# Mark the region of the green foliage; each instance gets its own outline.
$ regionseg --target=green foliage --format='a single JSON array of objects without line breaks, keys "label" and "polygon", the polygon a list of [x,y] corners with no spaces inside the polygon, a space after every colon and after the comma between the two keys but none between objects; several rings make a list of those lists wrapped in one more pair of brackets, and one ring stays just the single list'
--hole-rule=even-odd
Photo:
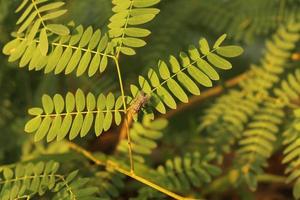
[{"label": "green foliage", "polygon": [[[190,46],[189,51],[189,55],[183,52],[179,53],[180,61],[175,56],[170,56],[168,64],[165,62],[160,60],[158,63],[158,74],[154,69],[150,68],[147,75],[147,80],[144,76],[139,76],[139,87],[135,85],[131,85],[131,91],[133,98],[136,98],[140,90],[153,97],[152,99],[153,105],[157,111],[164,114],[166,111],[165,105],[172,109],[176,109],[177,104],[174,98],[175,97],[180,101],[186,103],[188,102],[188,96],[182,87],[184,87],[187,91],[193,95],[200,95],[200,91],[198,85],[199,84],[205,87],[212,87],[212,80],[219,80],[219,75],[215,68],[227,70],[232,68],[232,64],[223,57],[229,58],[238,56],[243,52],[242,48],[235,46],[220,46],[227,35],[222,35],[215,43],[211,50],[206,39],[199,40],[199,49],[194,46]],[[174,95],[172,96],[169,91]]]},{"label": "green foliage", "polygon": [[77,177],[78,171],[74,171],[67,175],[62,175],[58,174],[59,167],[59,163],[52,161],[45,162],[40,162],[35,164],[31,163],[23,164],[18,164],[14,169],[8,168],[1,168],[1,178],[0,185],[1,195],[1,199],[5,200],[14,199],[29,199],[37,195],[42,196],[47,192],[50,192],[55,194],[52,199],[95,199],[95,193],[99,190],[94,187],[85,187],[83,190],[82,187],[86,185],[87,182],[82,179]]},{"label": "green foliage", "polygon": [[[45,73],[53,72],[56,74],[62,73],[69,74],[76,70],[76,76],[80,76],[87,71],[89,76],[93,76],[98,71],[101,73],[105,71],[108,61],[107,54],[111,52],[112,48],[108,40],[107,34],[102,34],[100,30],[93,31],[92,26],[85,29],[85,31],[82,25],[73,28],[71,35],[63,36],[58,36],[48,43],[52,46],[52,50],[47,56],[46,54],[48,47],[47,39],[30,41],[27,37],[17,38],[8,43],[3,49],[3,53],[10,56],[8,61],[13,62],[20,59],[19,65],[21,68],[28,65],[29,70],[42,70],[43,68]],[[42,50],[41,47],[45,47]]]},{"label": "green foliage", "polygon": [[[294,198],[300,199],[299,144],[299,110],[300,76],[298,57],[300,35],[299,10],[299,0],[251,0],[247,2],[241,0],[223,1],[218,0],[189,2],[180,0],[168,1],[152,0],[114,0],[110,2],[70,2],[43,0],[22,0],[17,7],[13,1],[4,4],[1,0],[0,8],[5,10],[16,6],[17,19],[11,16],[11,12],[0,12],[0,30],[8,33],[0,41],[6,41],[2,51],[8,58],[9,63],[3,62],[5,67],[0,69],[0,130],[13,139],[0,138],[0,161],[10,162],[19,159],[15,164],[0,166],[0,199],[9,199],[168,199],[199,198],[220,199],[223,194],[217,194],[234,188],[238,191],[255,191],[260,185],[260,181],[283,181],[292,185]],[[283,150],[284,177],[274,179],[268,174],[270,159]],[[189,113],[183,113],[179,118],[165,119],[185,108],[213,95],[220,95]],[[245,57],[233,60],[245,51],[239,46],[229,44],[228,38],[247,43],[252,42],[253,47],[248,46]],[[81,4],[86,4],[86,8],[97,7],[101,3],[101,21],[86,9],[82,9]],[[260,56],[260,42],[265,39],[263,55],[258,64],[253,64],[248,68],[246,62],[256,63],[255,58]],[[28,109],[30,120],[18,113],[37,103],[41,96],[41,106]],[[77,24],[81,12],[86,12],[87,22]],[[10,21],[16,21],[17,28],[3,29]],[[246,73],[224,84],[224,78],[239,74]],[[18,149],[19,155],[9,159],[11,149]],[[28,76],[26,71],[43,71],[46,76],[41,77],[41,73],[35,72]],[[175,57],[177,51],[187,46],[188,50]],[[14,65],[27,69],[16,73]],[[197,124],[194,118],[201,114],[201,122]],[[34,137],[23,136],[23,129]],[[129,177],[143,184],[136,184],[125,177]],[[85,176],[90,178],[79,178],[78,171]],[[221,36],[216,41],[212,32]],[[13,39],[7,42],[9,31]],[[105,153],[91,151],[104,149]],[[134,68],[142,62],[144,67]],[[154,20],[161,10],[163,14]],[[137,84],[129,84],[137,78]],[[238,85],[232,89],[225,87]],[[199,28],[202,36],[199,41]],[[64,75],[73,74],[77,77]]]},{"label": "green foliage", "polygon": [[195,20],[198,21],[206,27],[218,33],[225,32],[236,40],[242,40],[248,42],[253,42],[256,36],[262,35],[266,35],[277,28],[283,23],[285,23],[299,14],[299,10],[300,6],[299,1],[291,0],[292,1],[270,0],[266,0],[262,1],[258,0],[250,0],[247,4],[242,0],[234,0],[230,2],[216,0],[208,1],[203,0],[199,2],[199,6],[202,11]]},{"label": "green foliage", "polygon": [[97,172],[91,181],[94,182],[94,185],[99,188],[100,197],[107,199],[113,199],[118,197],[121,195],[120,192],[125,186],[124,180],[124,176],[118,173],[111,170],[107,169],[107,171],[101,171]]},{"label": "green foliage", "polygon": [[56,34],[61,35],[69,35],[69,29],[61,24],[48,24],[48,21],[55,19],[61,16],[68,11],[60,8],[66,3],[60,1],[51,3],[48,0],[44,1],[39,1],[33,0],[31,1],[27,0],[23,0],[22,2],[16,10],[16,13],[22,12],[21,16],[17,19],[19,20],[15,23],[20,26],[17,32],[18,35],[23,35],[26,31],[28,34],[28,40],[31,41],[34,39],[37,33],[41,26],[42,26],[41,32],[39,37],[41,38],[46,37],[46,30]]},{"label": "green foliage", "polygon": [[151,7],[161,1],[159,0],[146,0],[148,1],[140,0],[113,0],[112,2],[115,6],[111,9],[115,14],[110,18],[109,29],[109,35],[113,42],[116,47],[117,55],[121,52],[127,55],[132,55],[137,54],[133,48],[141,47],[147,44],[146,42],[139,38],[147,37],[151,33],[148,29],[140,28],[138,26],[146,23],[150,21],[159,13],[159,9],[153,8]]},{"label": "green foliage", "polygon": [[[211,163],[215,156],[214,154],[202,155],[198,152],[194,152],[192,153],[187,153],[181,157],[176,157],[173,159],[167,160],[165,164],[157,167],[156,172],[160,175],[156,177],[148,177],[151,179],[155,180],[155,182],[158,182],[167,188],[176,191],[180,191],[187,194],[192,191],[192,188],[203,188],[204,185],[210,183],[213,177],[220,175],[221,169]],[[139,197],[136,199],[145,199],[145,197],[158,198],[162,199],[163,197],[158,193],[148,188],[142,188],[139,192]],[[194,198],[201,197],[196,192]],[[155,171],[150,174],[155,174]]]},{"label": "green foliage", "polygon": [[[131,141],[133,146],[134,159],[139,162],[144,163],[145,161],[145,156],[151,154],[153,149],[157,148],[158,144],[157,143],[158,140],[162,138],[163,134],[163,130],[167,127],[168,123],[169,122],[165,119],[157,119],[153,121],[148,117],[150,116],[145,115],[141,123],[139,122],[134,122],[130,130],[129,131],[131,137]],[[127,140],[123,139],[118,145],[116,148],[121,154],[121,155],[126,156],[128,151],[127,146]]]},{"label": "green foliage", "polygon": [[123,110],[121,109],[122,105],[122,98],[120,97],[116,99],[114,95],[110,93],[106,96],[100,94],[96,100],[94,95],[90,93],[85,96],[82,90],[78,89],[75,95],[68,93],[64,99],[61,95],[57,94],[52,98],[45,94],[42,99],[43,108],[32,108],[27,112],[34,117],[25,125],[25,131],[29,133],[35,132],[34,140],[39,141],[46,137],[48,142],[50,142],[56,138],[59,141],[65,138],[69,132],[69,140],[72,140],[80,135],[80,137],[86,136],[92,127],[94,122],[94,131],[97,137],[104,131],[107,131],[112,126],[113,120],[118,125],[121,123]]}]

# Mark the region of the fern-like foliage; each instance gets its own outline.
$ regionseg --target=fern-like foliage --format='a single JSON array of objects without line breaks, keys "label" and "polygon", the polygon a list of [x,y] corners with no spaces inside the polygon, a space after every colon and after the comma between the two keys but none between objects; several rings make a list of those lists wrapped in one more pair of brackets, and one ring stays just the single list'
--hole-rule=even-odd
[{"label": "fern-like foliage", "polygon": [[233,38],[239,41],[241,40],[250,43],[258,36],[262,35],[266,35],[272,31],[277,29],[283,23],[287,22],[290,18],[298,15],[300,7],[299,1],[293,1],[267,0],[263,1],[257,0],[250,0],[246,5],[243,0],[234,0],[229,3],[225,1],[220,1],[216,0],[208,1],[203,0],[199,2],[199,7],[202,11],[195,20],[197,22],[202,24],[217,33],[224,32],[228,33]]},{"label": "fern-like foliage", "polygon": [[[160,119],[152,120],[146,115],[145,115],[141,123],[139,122],[134,122],[130,130],[131,141],[133,150],[133,158],[137,161],[143,163],[145,162],[144,156],[151,154],[152,150],[156,148],[157,146],[157,140],[161,139],[163,135],[163,131],[166,127],[168,123],[169,122],[165,119]],[[127,155],[128,149],[127,140],[123,140],[118,144],[117,148],[117,152],[118,150],[123,156]]]},{"label": "fern-like foliage", "polygon": [[242,166],[241,170],[244,178],[250,189],[255,190],[257,186],[256,176],[264,171],[261,168],[266,166],[266,160],[272,155],[274,147],[273,145],[276,141],[276,135],[279,131],[279,127],[282,123],[284,118],[284,113],[282,109],[282,106],[274,104],[274,102],[265,102],[257,113],[256,113],[248,124],[243,133],[243,138],[239,141],[240,147],[238,151],[238,155],[240,163]]},{"label": "fern-like foliage", "polygon": [[[166,161],[165,165],[160,165],[156,170],[159,176],[155,177],[149,177],[167,188],[173,191],[180,191],[183,193],[192,194],[193,189],[201,188],[206,184],[210,183],[214,176],[220,175],[221,169],[211,163],[214,158],[215,158],[215,154],[202,155],[198,152],[194,152],[192,153],[187,153],[182,157],[175,157],[174,159],[170,159]],[[162,200],[163,196],[154,191],[149,188],[142,188],[139,192],[139,197],[136,199],[145,199],[145,197],[158,198],[159,196]],[[200,197],[198,192],[196,192],[194,198]]]},{"label": "fern-like foliage", "polygon": [[111,169],[108,169],[105,171],[96,172],[95,177],[93,177],[91,181],[93,185],[97,186],[99,189],[99,193],[101,198],[104,199],[115,199],[119,197],[120,197],[121,193],[120,191],[125,187],[124,178],[125,178],[123,175],[116,172]]},{"label": "fern-like foliage", "polygon": [[[274,145],[284,119],[285,106],[289,104],[293,98],[297,97],[298,92],[295,92],[298,84],[295,77],[290,75],[288,79],[281,82],[280,75],[283,75],[290,68],[287,64],[297,43],[300,38],[300,27],[298,22],[290,21],[285,25],[278,29],[277,33],[273,35],[272,40],[267,40],[265,55],[262,60],[260,65],[254,65],[248,73],[249,77],[239,84],[239,88],[232,91],[217,100],[215,105],[207,111],[207,115],[203,118],[203,122],[199,128],[208,132],[213,138],[209,137],[207,142],[212,144],[212,151],[223,152],[228,152],[230,146],[234,144],[238,139],[240,148],[238,149],[235,161],[240,172],[239,180],[243,180],[249,185],[250,189],[255,190],[257,185],[257,175],[262,174],[268,158],[272,155],[274,149]],[[217,138],[216,133],[223,135],[228,135],[221,138]],[[225,145],[222,142],[227,142],[227,149],[219,148]],[[274,93],[278,98],[271,97]]]},{"label": "fern-like foliage", "polygon": [[245,125],[249,120],[256,112],[259,108],[258,104],[261,100],[253,95],[245,95],[237,90],[233,90],[227,94],[218,98],[212,107],[207,109],[198,130],[201,132],[205,131],[209,133],[203,137],[205,143],[210,148],[206,149],[210,152],[213,152],[217,154],[219,162],[222,162],[224,152],[225,153],[229,153],[231,149],[230,147],[235,144],[235,141],[241,137],[241,134],[245,127]]},{"label": "fern-like foliage", "polygon": [[294,73],[289,73],[284,80],[280,83],[280,87],[274,89],[274,94],[283,102],[281,103],[288,104],[293,103],[299,99],[300,89],[300,70],[298,69],[296,69]]},{"label": "fern-like foliage", "polygon": [[159,13],[159,9],[153,8],[151,7],[161,1],[159,0],[113,0],[112,2],[114,5],[113,9],[112,9],[115,14],[110,18],[109,31],[109,35],[113,42],[116,47],[117,55],[120,52],[127,55],[132,55],[136,54],[134,48],[141,47],[146,45],[146,41],[139,39],[147,36],[151,33],[149,30],[142,28],[137,27],[150,21]]},{"label": "fern-like foliage", "polygon": [[285,145],[284,154],[284,158],[282,161],[283,164],[287,164],[287,166],[285,170],[285,174],[288,174],[288,177],[286,181],[288,183],[295,182],[294,184],[293,193],[295,198],[298,199],[300,198],[300,174],[299,167],[300,157],[299,146],[300,138],[299,119],[300,115],[299,112],[299,108],[298,108],[294,110],[294,115],[293,117],[294,119],[290,125],[287,129],[283,134],[284,138],[283,144]]},{"label": "fern-like foliage", "polygon": [[170,56],[168,65],[165,61],[159,61],[158,66],[158,73],[152,68],[148,71],[147,80],[144,76],[139,76],[139,86],[131,85],[131,91],[133,98],[136,98],[140,91],[144,92],[148,95],[152,97],[152,104],[158,112],[165,113],[166,111],[165,105],[172,109],[176,109],[177,104],[174,98],[175,97],[180,101],[186,103],[188,102],[188,96],[183,87],[190,93],[194,95],[200,95],[200,90],[197,84],[199,84],[205,87],[212,87],[212,80],[219,80],[219,75],[215,68],[226,70],[231,69],[232,67],[231,63],[225,59],[238,56],[243,52],[242,48],[235,46],[220,46],[226,37],[226,35],[222,35],[215,43],[212,49],[210,48],[206,39],[201,39],[199,42],[199,49],[194,46],[190,46],[189,50],[189,54],[182,52],[179,54],[180,62],[175,56]]},{"label": "fern-like foliage", "polygon": [[94,95],[90,93],[86,96],[84,94],[82,90],[78,89],[75,95],[68,93],[64,99],[61,95],[57,94],[52,98],[45,94],[42,99],[43,108],[38,108],[38,107],[29,109],[28,113],[34,117],[26,123],[25,130],[26,132],[31,133],[35,132],[35,141],[38,141],[46,137],[48,142],[49,142],[55,139],[60,140],[64,139],[69,132],[69,139],[72,140],[78,136],[83,137],[88,133],[94,122],[94,128],[96,136],[99,136],[103,131],[107,131],[112,125],[113,121],[118,125],[120,124],[124,110],[121,109],[122,105],[122,97],[116,98],[111,92],[106,97],[101,93],[96,100]]},{"label": "fern-like foliage", "polygon": [[47,40],[46,36],[46,32],[49,31],[56,34],[61,35],[69,35],[69,30],[66,26],[59,24],[52,24],[47,21],[55,19],[61,16],[67,12],[67,10],[61,8],[65,3],[61,1],[53,2],[46,0],[23,0],[19,7],[18,7],[16,11],[17,13],[22,11],[22,15],[18,19],[16,24],[20,26],[17,32],[18,35],[28,32],[28,40],[32,41],[35,37],[41,26],[42,28],[40,34],[40,38]]},{"label": "fern-like foliage", "polygon": [[78,171],[72,171],[69,175],[65,176],[58,173],[59,167],[59,163],[52,161],[45,162],[47,163],[41,162],[35,164],[31,163],[25,164],[20,164],[16,166],[14,170],[10,168],[1,168],[0,191],[1,199],[5,200],[20,199],[31,199],[36,196],[43,196],[47,192],[51,192],[56,194],[52,198],[53,200],[64,199],[98,199],[95,195],[98,190],[97,188],[88,186],[82,189],[83,186],[86,186],[87,182],[82,179],[77,177]]},{"label": "fern-like foliage", "polygon": [[[279,76],[284,73],[287,68],[286,64],[291,56],[293,50],[300,37],[299,30],[299,23],[291,21],[284,26],[281,26],[276,33],[272,36],[272,40],[268,40],[266,43],[266,48],[265,55],[261,61],[261,65],[253,65],[249,72],[247,74],[248,78],[240,82],[239,88],[232,91],[217,100],[214,106],[208,109],[204,117],[200,126],[200,130],[205,130],[211,132],[208,130],[221,130],[220,134],[228,134],[229,130],[232,135],[240,137],[245,129],[245,125],[251,120],[251,116],[255,115],[263,104],[264,98],[268,99],[268,97],[272,91],[280,81]],[[232,139],[228,138],[228,139],[232,144]]]},{"label": "fern-like foliage", "polygon": [[108,37],[107,34],[102,34],[100,30],[98,29],[94,31],[92,27],[85,29],[81,25],[74,28],[72,34],[67,36],[58,36],[49,43],[52,48],[50,55],[43,54],[40,47],[42,46],[48,50],[48,41],[38,39],[31,41],[26,37],[18,37],[10,42],[4,47],[3,52],[4,54],[9,55],[9,61],[12,62],[19,60],[19,66],[22,67],[28,66],[29,70],[42,70],[46,73],[54,72],[56,74],[62,73],[69,74],[76,70],[76,75],[80,76],[87,71],[89,76],[94,76],[98,70],[101,73],[105,71],[108,63],[108,58],[107,54],[112,51],[112,47],[108,41]]}]

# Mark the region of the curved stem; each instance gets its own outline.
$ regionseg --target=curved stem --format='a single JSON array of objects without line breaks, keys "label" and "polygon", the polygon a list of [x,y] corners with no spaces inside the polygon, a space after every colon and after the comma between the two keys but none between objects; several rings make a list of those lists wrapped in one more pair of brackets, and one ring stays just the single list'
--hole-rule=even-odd
[{"label": "curved stem", "polygon": [[131,173],[133,172],[128,171],[120,166],[119,165],[119,164],[111,160],[108,160],[105,162],[102,161],[93,156],[92,153],[73,143],[69,142],[69,147],[75,151],[81,154],[88,159],[92,161],[97,165],[99,165],[103,166],[110,167],[122,174],[123,174],[134,179],[139,182],[144,184],[154,189],[163,193],[168,196],[173,198],[177,200],[195,200],[192,198],[183,197],[156,184],[138,175]]}]

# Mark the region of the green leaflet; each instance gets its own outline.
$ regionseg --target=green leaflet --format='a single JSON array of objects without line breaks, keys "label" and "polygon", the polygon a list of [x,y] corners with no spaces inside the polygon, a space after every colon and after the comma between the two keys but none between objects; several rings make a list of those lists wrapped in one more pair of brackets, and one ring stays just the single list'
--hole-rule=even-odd
[{"label": "green leaflet", "polygon": [[217,55],[213,53],[209,53],[207,56],[208,59],[210,63],[217,67],[221,69],[227,70],[232,68],[232,67],[231,63]]},{"label": "green leaflet", "polygon": [[141,47],[146,45],[146,42],[140,39],[128,37],[126,39],[125,37],[123,41],[124,45],[132,47]]},{"label": "green leaflet", "polygon": [[224,47],[220,47],[215,51],[222,56],[227,57],[236,57],[242,54],[243,53],[243,49],[241,47],[237,46],[222,46]]},{"label": "green leaflet", "polygon": [[103,124],[103,130],[106,131],[111,127],[112,123],[112,121],[113,117],[112,112],[108,111],[105,116]]},{"label": "green leaflet", "polygon": [[87,69],[91,59],[91,54],[88,50],[83,56],[78,66],[76,76],[81,76]]},{"label": "green leaflet", "polygon": [[176,157],[171,160],[167,160],[164,166],[160,165],[157,169],[157,172],[161,175],[163,180],[165,184],[174,189],[179,188],[184,188],[187,190],[193,187],[198,187],[202,184],[211,182],[212,177],[219,175],[222,171],[217,167],[208,163],[211,159],[207,158],[212,156],[209,154],[201,157],[199,152],[195,152],[192,154],[188,153],[182,157]]},{"label": "green leaflet", "polygon": [[50,142],[54,140],[57,136],[58,132],[60,132],[60,129],[62,126],[61,127],[62,123],[62,117],[60,116],[56,116],[53,121],[51,127],[50,126],[49,133],[47,135],[47,142]]},{"label": "green leaflet", "polygon": [[[158,140],[162,138],[163,134],[163,130],[167,127],[168,123],[169,122],[165,119],[161,119],[151,120],[149,116],[145,115],[142,119],[141,122],[137,122],[133,123],[133,124],[129,131],[130,131],[131,141],[133,145],[133,151],[135,156],[135,160],[138,162],[145,162],[144,157],[151,154],[152,150],[154,150],[157,146],[157,144]],[[121,153],[123,154],[121,155],[127,155],[127,141],[126,143],[124,138],[123,141],[121,141],[117,147],[117,151]]]},{"label": "green leaflet", "polygon": [[48,48],[48,37],[46,31],[46,29],[42,29],[40,33],[40,39],[39,48],[41,52],[41,54],[45,56],[46,54],[47,56]]},{"label": "green leaflet", "polygon": [[[159,112],[164,113],[165,111],[163,104],[167,105],[170,109],[176,109],[177,104],[172,95],[174,95],[180,102],[188,102],[188,96],[183,88],[184,88],[193,95],[199,95],[200,93],[197,83],[205,87],[212,87],[214,80],[219,80],[219,75],[215,68],[228,69],[232,67],[230,62],[219,56],[217,50],[222,48],[221,44],[225,38],[223,34],[218,40],[215,45],[217,49],[210,49],[209,45],[206,39],[200,39],[198,49],[193,46],[189,46],[189,55],[183,52],[181,52],[178,59],[173,56],[169,56],[169,63],[159,60],[158,65],[159,77],[153,68],[148,70],[147,78],[139,76],[139,87],[132,85],[131,90],[133,97],[141,91],[151,94],[152,98],[152,104]],[[221,50],[221,54],[234,57],[240,55],[243,50],[239,47],[234,46],[229,48],[225,46],[225,53]],[[193,66],[197,63],[197,67]]]},{"label": "green leaflet", "polygon": [[133,2],[133,6],[138,7],[149,7],[154,5],[160,2],[160,0],[136,0]]},{"label": "green leaflet", "polygon": [[[46,192],[54,193],[54,199],[59,199],[61,194],[68,199],[73,198],[76,193],[76,197],[80,197],[90,199],[95,199],[97,190],[93,187],[87,184],[89,180],[88,178],[79,178],[78,172],[77,170],[65,175],[60,174],[59,163],[52,160],[50,160],[46,162],[41,161],[32,163],[31,161],[26,164],[18,164],[11,168],[4,167],[1,171],[1,177],[3,177],[3,184],[1,184],[0,189],[3,191],[1,197],[3,199],[17,199],[21,197],[28,196],[34,196],[36,197],[45,195]],[[84,187],[85,189],[80,188]]]},{"label": "green leaflet", "polygon": [[181,101],[185,103],[189,102],[188,101],[188,97],[181,87],[180,86],[175,80],[171,79],[169,79],[167,83],[169,88],[170,88],[172,93]]},{"label": "green leaflet", "polygon": [[146,23],[152,20],[153,18],[154,20],[155,15],[153,14],[143,14],[145,15],[135,16],[128,19],[128,24],[131,25],[138,25]]},{"label": "green leaflet", "polygon": [[49,114],[53,112],[54,107],[53,102],[50,96],[48,95],[43,95],[42,100],[42,102],[43,108],[46,114]]},{"label": "green leaflet", "polygon": [[127,47],[121,47],[120,50],[120,52],[124,53],[123,54],[131,56],[131,55],[135,55],[136,53],[134,49]]},{"label": "green leaflet", "polygon": [[69,28],[61,24],[48,24],[47,27],[50,31],[58,35],[65,36],[65,35],[69,35],[70,32]]},{"label": "green leaflet", "polygon": [[52,120],[48,115],[47,117],[45,117],[42,121],[42,122],[39,127],[35,135],[34,140],[35,142],[39,141],[46,136],[47,133],[50,127]]},{"label": "green leaflet", "polygon": [[216,41],[213,46],[214,49],[216,49],[223,43],[227,36],[228,35],[224,34],[223,35],[219,37]]},{"label": "green leaflet", "polygon": [[[29,70],[35,69],[36,70],[42,70],[46,73],[54,72],[56,74],[62,73],[69,74],[76,70],[76,75],[81,76],[87,71],[89,76],[95,75],[98,70],[102,74],[108,66],[108,57],[112,57],[111,54],[113,51],[112,43],[110,43],[107,34],[102,35],[100,30],[98,29],[94,32],[92,26],[85,29],[81,26],[75,27],[70,36],[70,32],[68,28],[63,25],[57,24],[51,24],[46,28],[42,28],[39,34],[39,39],[34,40],[38,32],[41,20],[37,20],[30,30],[29,34],[20,40],[14,40],[10,42],[4,47],[3,51],[5,54],[10,56],[9,62],[13,62],[20,59],[20,67],[24,67],[29,64]],[[141,41],[134,38],[128,38],[127,42],[137,46],[141,45]],[[56,32],[59,36],[53,41],[48,41],[53,39],[46,34],[50,32]],[[49,45],[53,49],[49,53]],[[57,38],[60,42],[56,42]]]},{"label": "green leaflet", "polygon": [[116,44],[116,50],[117,54],[121,52],[126,55],[135,55],[136,53],[134,49],[135,48],[141,47],[146,45],[146,42],[142,38],[147,36],[151,33],[148,29],[140,28],[138,26],[146,23],[154,19],[154,18],[159,12],[159,10],[151,7],[160,2],[160,0],[144,0],[126,1],[128,0],[120,1],[116,0],[112,2],[115,5],[112,10],[115,14],[110,18],[110,22],[108,25],[109,29],[109,35],[111,39],[112,37],[112,42]]},{"label": "green leaflet", "polygon": [[38,107],[34,108],[30,108],[28,111],[28,114],[31,115],[39,115],[43,113],[43,110],[40,108],[36,108]]},{"label": "green leaflet", "polygon": [[207,54],[211,51],[210,50],[207,40],[204,38],[203,38],[199,40],[199,44],[201,53],[205,54],[203,55],[209,55]]},{"label": "green leaflet", "polygon": [[200,95],[200,91],[198,87],[193,81],[193,80],[189,78],[189,76],[185,75],[187,74],[180,72],[182,73],[179,73],[177,78],[178,78],[179,81],[186,89],[187,90],[194,95]]},{"label": "green leaflet", "polygon": [[83,115],[80,113],[76,114],[76,115],[72,124],[72,125],[69,135],[69,139],[72,140],[75,138],[76,138],[80,131],[83,123]]},{"label": "green leaflet", "polygon": [[42,121],[41,116],[36,116],[36,117],[27,122],[24,129],[25,131],[26,132],[31,133],[37,130],[39,127]]},{"label": "green leaflet", "polygon": [[63,52],[63,48],[61,46],[57,46],[59,47],[56,47],[52,54],[50,54],[48,63],[47,64],[45,68],[45,73],[49,73],[49,72],[53,71],[53,70],[59,61],[60,57],[61,57]]},{"label": "green leaflet", "polygon": [[62,96],[57,94],[56,94],[53,99],[55,111],[57,114],[61,113],[64,109],[64,100]]},{"label": "green leaflet", "polygon": [[133,37],[148,37],[146,36],[150,35],[151,32],[149,30],[140,28],[128,28],[125,30],[125,34],[128,36]]},{"label": "green leaflet", "polygon": [[47,14],[42,17],[42,20],[46,21],[47,20],[51,20],[59,17],[63,15],[68,11],[66,10],[61,10],[57,11]]},{"label": "green leaflet", "polygon": [[168,68],[165,62],[163,61],[159,61],[158,67],[159,69],[159,73],[162,79],[166,80],[166,79],[170,78],[170,73]]},{"label": "green leaflet", "polygon": [[30,32],[29,36],[30,40],[33,40],[35,35],[39,29],[42,24],[43,24],[44,28],[51,31],[56,34],[61,35],[65,35],[69,34],[69,31],[67,27],[62,25],[55,25],[49,24],[49,28],[45,20],[55,19],[66,13],[66,10],[61,9],[61,8],[64,4],[64,2],[57,2],[37,1],[39,2],[31,1],[23,1],[17,9],[16,12],[21,12],[19,11],[24,10],[17,22],[20,26],[18,33],[24,33],[29,28],[32,23],[34,23],[34,25]]},{"label": "green leaflet", "polygon": [[80,40],[79,45],[81,47],[85,47],[89,42],[93,34],[93,29],[90,25],[84,32]]},{"label": "green leaflet", "polygon": [[25,51],[21,59],[19,64],[20,68],[22,68],[29,64],[30,60],[32,59],[34,54],[34,50],[36,49],[36,45],[35,42],[32,42],[30,45]]},{"label": "green leaflet", "polygon": [[29,133],[35,133],[35,140],[38,141],[46,137],[48,143],[56,138],[59,141],[65,138],[69,134],[69,139],[72,140],[79,136],[84,137],[88,134],[94,123],[94,128],[96,136],[99,136],[103,131],[107,131],[113,124],[113,122],[119,125],[122,120],[122,111],[123,102],[121,97],[116,98],[111,92],[106,97],[102,94],[99,95],[96,102],[96,97],[90,92],[86,96],[82,90],[78,89],[74,95],[69,92],[64,99],[60,94],[55,94],[53,98],[45,94],[42,99],[43,108],[37,108],[37,107],[29,109],[29,113],[34,117],[28,121],[25,127],[25,131]]}]

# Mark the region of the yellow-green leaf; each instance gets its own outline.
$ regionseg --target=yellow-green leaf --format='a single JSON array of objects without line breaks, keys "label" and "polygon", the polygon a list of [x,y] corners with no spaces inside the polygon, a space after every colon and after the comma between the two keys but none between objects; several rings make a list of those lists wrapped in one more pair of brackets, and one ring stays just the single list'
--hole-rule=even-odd
[{"label": "yellow-green leaf", "polygon": [[218,54],[222,56],[231,58],[232,57],[236,57],[242,54],[243,52],[243,48],[239,47],[241,46],[237,46],[231,45],[233,46],[225,46],[219,47],[216,51]]},{"label": "yellow-green leaf", "polygon": [[69,139],[72,140],[75,138],[76,138],[80,131],[83,123],[83,115],[81,113],[77,113],[74,119],[69,135]]},{"label": "yellow-green leaf", "polygon": [[221,69],[227,70],[232,68],[232,67],[231,63],[226,60],[223,58],[213,53],[209,53],[207,56],[208,59],[210,63],[211,63],[215,66]]},{"label": "yellow-green leaf", "polygon": [[42,121],[42,122],[35,135],[34,140],[35,142],[39,141],[45,137],[50,127],[52,120],[50,116],[46,116]]},{"label": "yellow-green leaf", "polygon": [[39,127],[42,121],[41,116],[36,116],[36,117],[27,122],[25,126],[25,132],[30,133],[31,133],[37,130]]}]

